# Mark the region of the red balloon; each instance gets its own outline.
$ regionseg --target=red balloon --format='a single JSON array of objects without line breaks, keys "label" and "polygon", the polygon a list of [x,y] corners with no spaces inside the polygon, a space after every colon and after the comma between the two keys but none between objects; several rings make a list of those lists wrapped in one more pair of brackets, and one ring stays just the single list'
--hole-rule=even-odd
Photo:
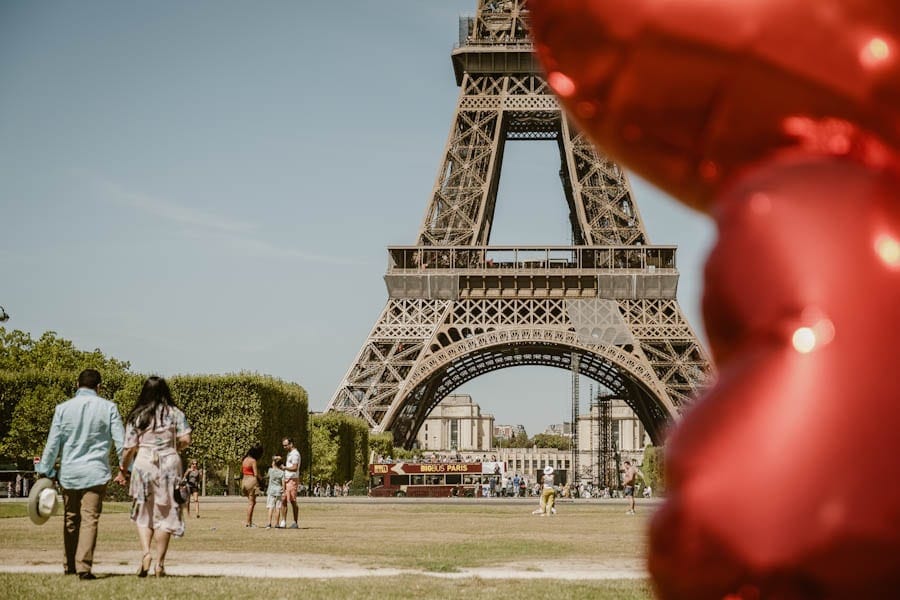
[{"label": "red balloon", "polygon": [[706,211],[719,187],[740,170],[780,149],[801,147],[842,156],[851,151],[850,139],[832,130],[850,122],[877,135],[896,149],[900,146],[900,4],[892,0],[751,0],[737,2],[698,0],[529,0],[536,50],[547,71],[548,80],[576,121],[609,155],[688,204]]},{"label": "red balloon", "polygon": [[890,0],[750,0],[732,3],[706,0],[530,0],[532,30],[549,82],[575,120],[608,154],[690,205],[712,213],[719,225],[719,240],[707,264],[704,315],[720,378],[713,389],[690,410],[667,441],[669,497],[652,521],[649,566],[659,596],[664,599],[877,598],[900,596],[900,492],[894,436],[900,428],[900,377],[895,376],[894,336],[900,329],[900,5]]},{"label": "red balloon", "polygon": [[900,428],[900,378],[891,373],[895,364],[893,332],[900,331],[900,176],[844,160],[799,157],[782,159],[745,176],[716,203],[720,237],[707,264],[704,308],[712,346],[721,371],[716,387],[689,412],[667,442],[670,495],[652,523],[649,566],[661,598],[718,599],[734,593],[736,598],[882,598],[900,591],[900,486],[895,435]]}]

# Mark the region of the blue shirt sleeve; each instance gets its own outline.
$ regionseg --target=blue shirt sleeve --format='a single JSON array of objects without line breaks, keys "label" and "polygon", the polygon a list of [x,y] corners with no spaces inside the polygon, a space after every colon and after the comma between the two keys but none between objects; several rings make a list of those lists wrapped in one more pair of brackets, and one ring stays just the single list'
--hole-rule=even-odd
[{"label": "blue shirt sleeve", "polygon": [[54,466],[59,456],[61,448],[61,419],[59,405],[55,410],[47,440],[40,463],[35,470],[38,474],[52,477],[56,477],[56,470]]},{"label": "blue shirt sleeve", "polygon": [[112,439],[115,446],[118,459],[118,464],[121,465],[123,456],[124,444],[124,426],[120,415],[116,406],[113,404],[111,408],[111,415],[110,430]]}]

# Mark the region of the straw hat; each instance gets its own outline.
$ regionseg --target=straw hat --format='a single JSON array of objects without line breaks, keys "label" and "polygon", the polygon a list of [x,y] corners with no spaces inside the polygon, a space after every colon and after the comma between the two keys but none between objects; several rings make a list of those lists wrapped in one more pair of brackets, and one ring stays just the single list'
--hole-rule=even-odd
[{"label": "straw hat", "polygon": [[29,494],[27,505],[27,510],[29,518],[36,524],[41,525],[47,521],[51,515],[55,514],[58,505],[57,492],[52,479],[45,477],[38,480],[32,487]]},{"label": "straw hat", "polygon": [[553,467],[548,465],[548,466],[545,467],[543,472],[544,472],[545,475],[551,475],[555,472],[554,471]]}]

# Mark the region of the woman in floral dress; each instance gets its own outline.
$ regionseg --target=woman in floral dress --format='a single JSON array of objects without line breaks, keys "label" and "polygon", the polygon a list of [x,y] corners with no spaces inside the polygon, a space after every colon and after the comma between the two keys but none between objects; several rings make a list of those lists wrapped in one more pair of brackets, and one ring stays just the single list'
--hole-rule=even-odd
[{"label": "woman in floral dress", "polygon": [[134,500],[132,519],[136,524],[143,553],[138,575],[145,578],[150,568],[152,559],[151,543],[156,540],[156,576],[165,576],[165,558],[171,534],[180,537],[185,532],[181,506],[174,500],[173,487],[182,478],[182,464],[179,453],[191,443],[191,430],[183,412],[175,406],[168,384],[163,378],[152,376],[145,381],[137,403],[126,419],[123,466],[126,470],[131,467],[130,494]]}]

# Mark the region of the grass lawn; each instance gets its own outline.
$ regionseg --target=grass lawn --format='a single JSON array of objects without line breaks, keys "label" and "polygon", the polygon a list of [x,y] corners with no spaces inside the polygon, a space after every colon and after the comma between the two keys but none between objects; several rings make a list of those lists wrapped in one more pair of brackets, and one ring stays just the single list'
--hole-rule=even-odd
[{"label": "grass lawn", "polygon": [[[167,560],[170,572],[192,564],[228,565],[228,577],[177,576],[149,582],[130,575],[110,574],[95,582],[81,582],[63,575],[0,573],[0,588],[16,597],[57,597],[90,589],[92,597],[127,598],[137,593],[145,597],[233,597],[255,594],[276,598],[311,592],[324,598],[493,596],[501,593],[523,598],[653,598],[646,579],[589,579],[570,581],[549,578],[527,579],[527,574],[536,572],[620,570],[633,573],[644,565],[646,521],[652,509],[644,505],[636,517],[624,515],[624,505],[618,502],[561,504],[557,517],[541,518],[530,514],[535,502],[508,503],[465,500],[444,504],[403,501],[340,502],[310,501],[301,503],[301,530],[246,529],[242,526],[244,506],[240,500],[219,500],[202,503],[200,519],[189,518],[187,535],[172,542]],[[44,526],[34,526],[24,515],[24,504],[2,503],[0,511],[0,541],[0,565],[61,565],[62,561],[61,517],[57,516]],[[138,540],[125,503],[105,503],[94,566],[98,574],[135,569],[140,556]],[[403,569],[404,574],[314,579],[255,579],[267,565],[287,563],[330,569]],[[510,570],[510,580],[470,576],[465,571],[475,569]],[[257,506],[255,522],[265,525],[265,508]]]},{"label": "grass lawn", "polygon": [[477,578],[454,580],[405,576],[391,578],[299,579],[264,580],[243,578],[209,577],[168,577],[161,580],[140,580],[132,576],[107,576],[91,582],[84,582],[61,576],[0,573],[0,586],[7,598],[58,598],[75,597],[120,600],[124,598],[139,598],[143,600],[174,598],[264,598],[269,600],[307,598],[331,600],[375,598],[382,599],[405,598],[499,598],[536,599],[647,600],[653,597],[646,581],[610,581],[581,583],[550,580],[488,580]]}]

